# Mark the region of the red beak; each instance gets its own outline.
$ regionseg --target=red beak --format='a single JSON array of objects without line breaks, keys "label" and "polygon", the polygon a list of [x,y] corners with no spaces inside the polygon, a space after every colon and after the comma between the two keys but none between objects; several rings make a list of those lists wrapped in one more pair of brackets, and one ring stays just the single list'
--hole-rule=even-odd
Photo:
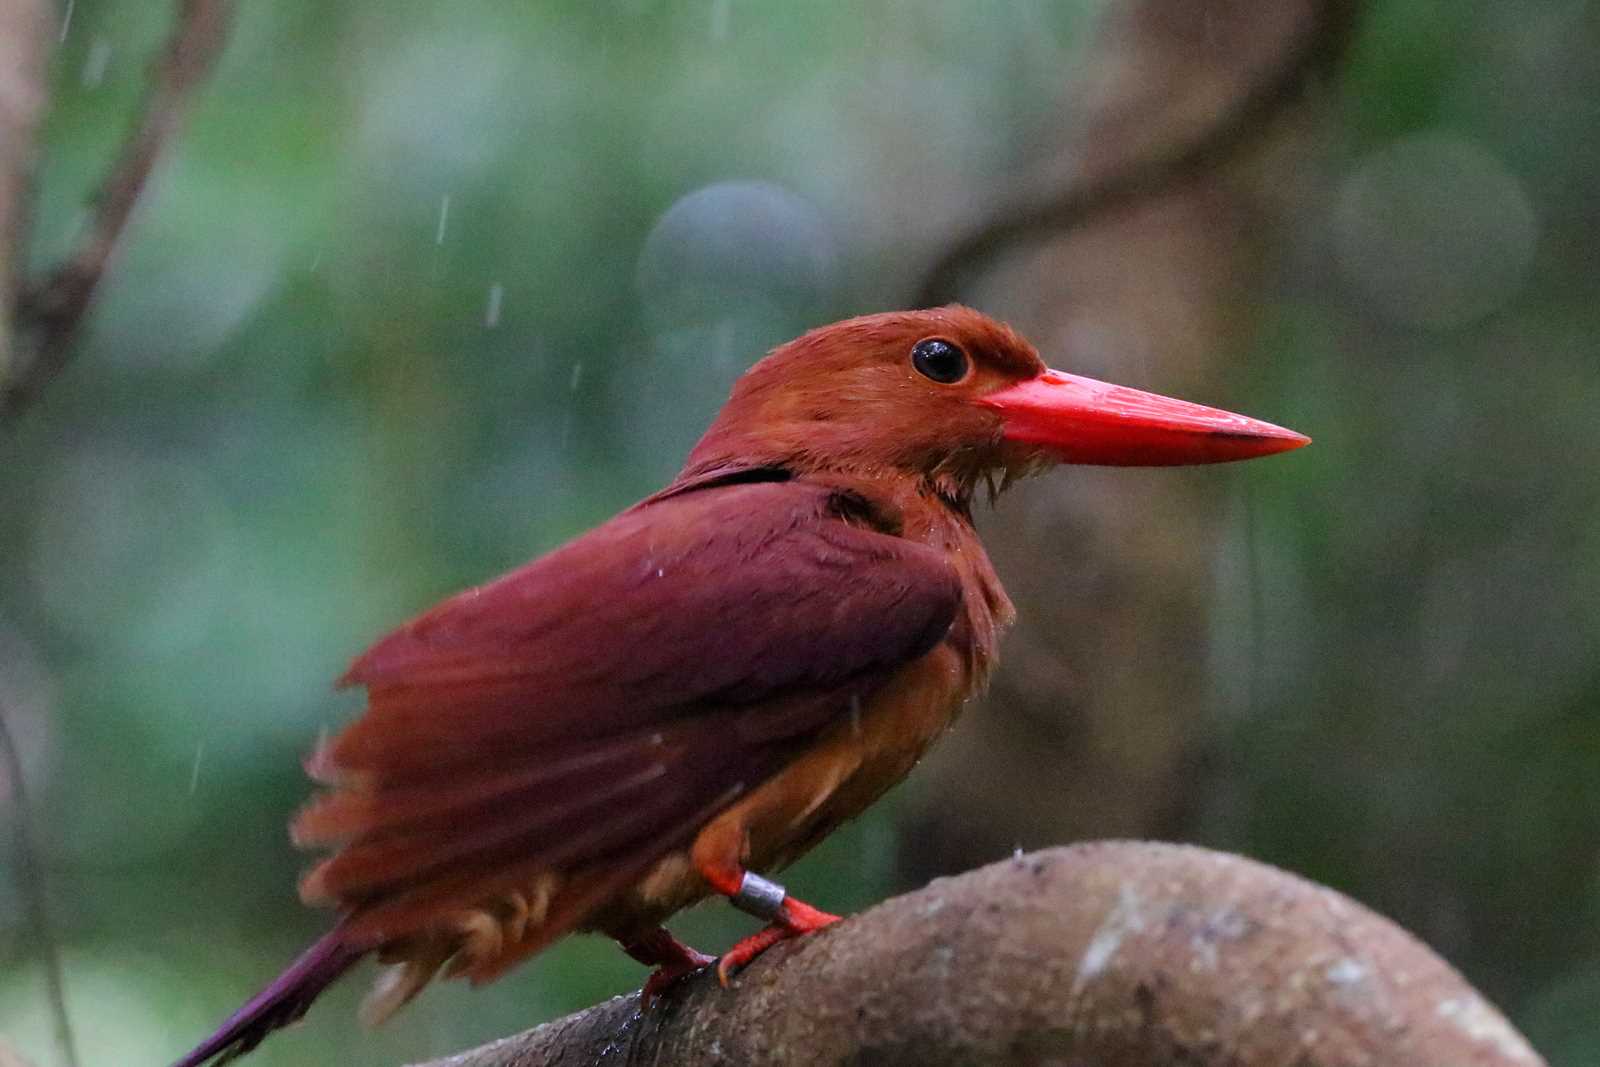
[{"label": "red beak", "polygon": [[1229,412],[1048,369],[1037,376],[981,397],[977,402],[1000,411],[1005,440],[1039,446],[1063,462],[1119,466],[1203,464],[1247,459],[1299,448],[1311,439],[1294,431]]}]

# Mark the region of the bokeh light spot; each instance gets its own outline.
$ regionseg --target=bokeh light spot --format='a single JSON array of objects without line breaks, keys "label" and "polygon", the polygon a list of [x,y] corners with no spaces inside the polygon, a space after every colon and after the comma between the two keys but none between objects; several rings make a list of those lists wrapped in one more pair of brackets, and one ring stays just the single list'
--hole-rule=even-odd
[{"label": "bokeh light spot", "polygon": [[1395,141],[1360,160],[1337,193],[1334,223],[1339,262],[1348,280],[1389,316],[1401,323],[1435,329],[1453,329],[1481,320],[1517,296],[1531,265],[1539,237],[1539,222],[1523,183],[1480,143],[1448,132],[1432,131]]},{"label": "bokeh light spot", "polygon": [[90,446],[69,456],[54,473],[34,527],[30,561],[34,588],[53,622],[96,647],[149,653],[169,652],[191,646],[205,636],[223,588],[221,580],[233,555],[235,533],[222,500],[200,467],[181,458]]}]

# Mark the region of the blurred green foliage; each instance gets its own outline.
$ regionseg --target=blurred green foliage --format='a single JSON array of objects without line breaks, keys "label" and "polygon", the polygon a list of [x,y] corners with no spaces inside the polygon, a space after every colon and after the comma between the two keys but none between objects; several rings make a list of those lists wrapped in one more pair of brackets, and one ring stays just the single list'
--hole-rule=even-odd
[{"label": "blurred green foliage", "polygon": [[[552,0],[535,6],[287,0],[244,5],[226,57],[133,226],[75,363],[0,449],[0,664],[33,788],[85,1062],[161,1065],[199,1038],[322,927],[291,891],[300,865],[282,827],[306,792],[298,758],[357,706],[326,684],[371,637],[438,597],[529,559],[666,481],[738,373],[769,346],[827,319],[901,303],[941,237],[1056,141],[1075,57],[1090,41],[1099,3],[830,4]],[[1252,622],[1244,580],[1218,587],[1218,663],[1258,682],[1247,713],[1225,723],[1230,795],[1209,839],[1335,884],[1387,909],[1463,965],[1560,1065],[1600,1062],[1600,515],[1593,440],[1600,385],[1595,363],[1600,92],[1595,5],[1563,0],[1499,4],[1373,3],[1345,89],[1350,136],[1327,209],[1296,244],[1251,365],[1260,411],[1317,436],[1318,446],[1250,483],[1264,618]],[[441,985],[376,1034],[352,1023],[355,981],[251,1062],[387,1064],[444,1053],[633,987],[643,973],[606,943],[580,939],[482,992]],[[56,61],[36,234],[37,264],[68,247],[83,203],[124,132],[171,14],[168,4],[78,0]],[[791,879],[834,910],[859,908],[895,889],[892,802],[826,844]],[[0,1030],[43,1064],[52,1056],[39,974],[12,878],[0,884]],[[749,926],[723,908],[705,908],[677,925],[686,938],[716,948]],[[1374,210],[1416,173],[1440,174],[1391,219]],[[1254,624],[1272,640],[1229,639]]]}]

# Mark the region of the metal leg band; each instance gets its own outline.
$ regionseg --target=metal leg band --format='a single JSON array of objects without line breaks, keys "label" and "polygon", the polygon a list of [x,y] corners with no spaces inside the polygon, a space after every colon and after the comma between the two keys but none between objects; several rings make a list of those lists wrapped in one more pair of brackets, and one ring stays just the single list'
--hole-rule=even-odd
[{"label": "metal leg band", "polygon": [[783,886],[753,873],[746,871],[743,876],[738,892],[729,899],[735,907],[751,915],[770,921],[777,920],[787,893]]}]

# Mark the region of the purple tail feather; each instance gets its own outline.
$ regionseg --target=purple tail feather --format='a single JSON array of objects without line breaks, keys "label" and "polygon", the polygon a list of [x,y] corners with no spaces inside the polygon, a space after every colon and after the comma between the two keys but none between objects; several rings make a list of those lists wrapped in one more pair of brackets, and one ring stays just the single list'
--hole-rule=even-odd
[{"label": "purple tail feather", "polygon": [[301,1018],[317,996],[365,954],[363,950],[350,948],[343,944],[341,930],[336,928],[316,941],[270,984],[229,1017],[214,1034],[180,1060],[174,1067],[197,1067],[215,1058],[219,1065],[254,1049],[271,1031],[287,1026]]}]

